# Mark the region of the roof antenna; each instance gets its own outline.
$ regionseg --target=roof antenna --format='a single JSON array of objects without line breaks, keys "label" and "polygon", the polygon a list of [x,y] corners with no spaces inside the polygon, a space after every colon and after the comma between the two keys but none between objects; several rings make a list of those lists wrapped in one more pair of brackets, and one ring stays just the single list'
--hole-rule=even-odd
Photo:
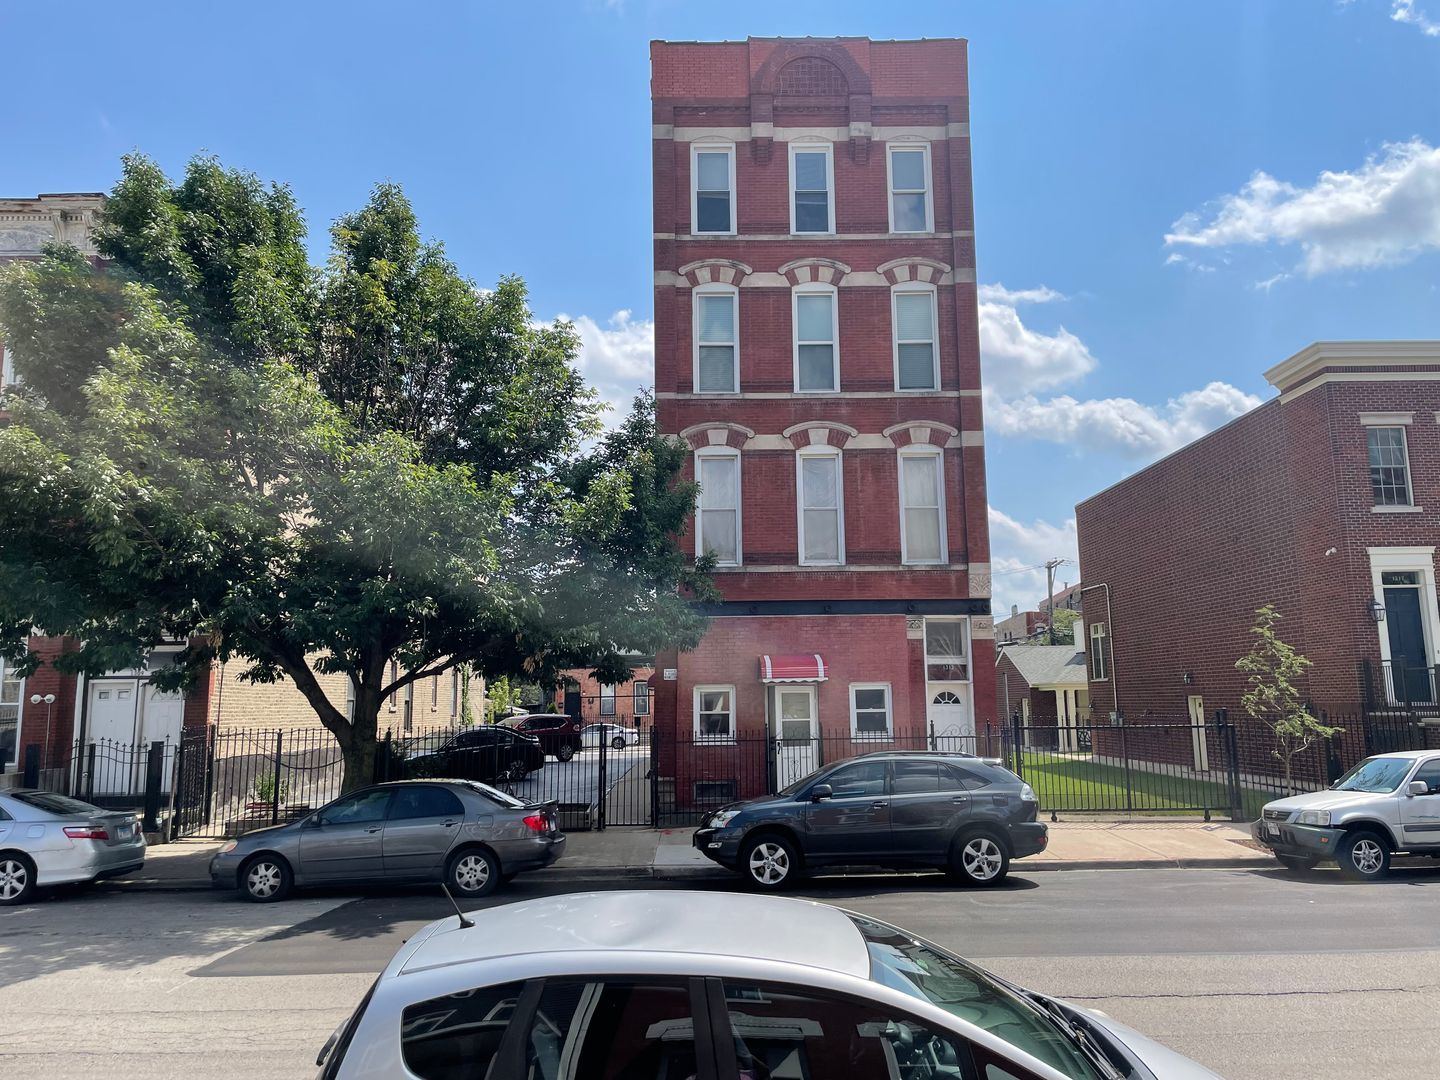
[{"label": "roof antenna", "polygon": [[458,919],[460,928],[470,928],[476,925],[474,921],[466,916],[461,910],[445,883],[440,882],[442,890],[454,909]]}]

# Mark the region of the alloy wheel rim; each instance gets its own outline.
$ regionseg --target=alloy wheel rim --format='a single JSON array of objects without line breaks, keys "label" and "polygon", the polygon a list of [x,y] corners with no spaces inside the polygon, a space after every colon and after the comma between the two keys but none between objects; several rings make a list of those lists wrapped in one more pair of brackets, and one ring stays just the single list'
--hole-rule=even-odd
[{"label": "alloy wheel rim", "polygon": [[1378,844],[1368,839],[1362,839],[1352,848],[1352,857],[1357,869],[1366,874],[1373,874],[1379,871],[1382,861],[1382,853]]},{"label": "alloy wheel rim", "polygon": [[976,880],[990,880],[998,874],[1002,862],[1001,853],[997,845],[987,838],[976,838],[966,845],[962,854],[962,861],[967,874]]},{"label": "alloy wheel rim", "polygon": [[17,898],[25,889],[28,879],[28,874],[24,866],[16,860],[8,860],[0,865],[0,898],[8,900]]},{"label": "alloy wheel rim", "polygon": [[758,882],[768,885],[777,884],[787,876],[789,871],[789,856],[782,846],[772,843],[762,843],[755,848],[749,859],[749,868],[752,875]]},{"label": "alloy wheel rim", "polygon": [[278,866],[272,863],[258,863],[251,869],[247,877],[247,886],[252,895],[262,898],[267,898],[273,895],[279,887],[280,873]]},{"label": "alloy wheel rim", "polygon": [[466,891],[475,891],[483,887],[489,877],[489,865],[484,859],[471,855],[462,859],[457,863],[454,876],[457,886]]}]

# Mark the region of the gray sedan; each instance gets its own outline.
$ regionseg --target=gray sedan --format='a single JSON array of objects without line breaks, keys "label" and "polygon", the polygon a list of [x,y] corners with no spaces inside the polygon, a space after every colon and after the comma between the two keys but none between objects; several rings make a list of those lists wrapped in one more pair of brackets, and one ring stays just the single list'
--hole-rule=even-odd
[{"label": "gray sedan", "polygon": [[519,872],[551,865],[564,852],[566,837],[559,831],[553,804],[524,802],[481,782],[438,780],[387,783],[353,792],[292,823],[252,832],[225,844],[209,865],[212,881],[216,887],[235,888],[248,900],[270,902],[282,899],[296,886],[443,881],[455,894],[468,898],[485,896]]},{"label": "gray sedan", "polygon": [[30,898],[37,887],[88,882],[129,872],[143,866],[146,846],[137,815],[127,811],[109,811],[63,795],[40,790],[20,788],[0,793],[0,905],[17,904]]}]

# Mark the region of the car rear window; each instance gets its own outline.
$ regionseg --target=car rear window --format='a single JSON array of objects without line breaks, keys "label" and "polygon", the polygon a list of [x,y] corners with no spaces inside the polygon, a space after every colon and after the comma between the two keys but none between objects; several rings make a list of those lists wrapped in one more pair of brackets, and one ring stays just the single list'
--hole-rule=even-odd
[{"label": "car rear window", "polygon": [[16,801],[47,812],[62,815],[82,815],[101,814],[105,812],[100,808],[85,802],[52,792],[15,792],[10,795]]},{"label": "car rear window", "polygon": [[511,808],[520,808],[529,804],[513,796],[482,782],[472,781],[468,785],[488,799],[504,807]]}]

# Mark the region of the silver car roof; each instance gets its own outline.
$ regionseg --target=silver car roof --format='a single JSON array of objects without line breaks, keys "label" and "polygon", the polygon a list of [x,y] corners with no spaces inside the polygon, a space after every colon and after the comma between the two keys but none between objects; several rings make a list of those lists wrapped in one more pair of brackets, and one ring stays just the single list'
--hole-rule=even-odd
[{"label": "silver car roof", "polygon": [[476,925],[463,929],[452,915],[416,935],[417,945],[394,974],[406,974],[449,965],[489,960],[516,954],[551,954],[599,950],[757,958],[818,968],[867,979],[870,967],[866,944],[848,915],[828,905],[795,899],[675,890],[671,891],[622,891],[570,894],[525,901],[470,913]]}]

